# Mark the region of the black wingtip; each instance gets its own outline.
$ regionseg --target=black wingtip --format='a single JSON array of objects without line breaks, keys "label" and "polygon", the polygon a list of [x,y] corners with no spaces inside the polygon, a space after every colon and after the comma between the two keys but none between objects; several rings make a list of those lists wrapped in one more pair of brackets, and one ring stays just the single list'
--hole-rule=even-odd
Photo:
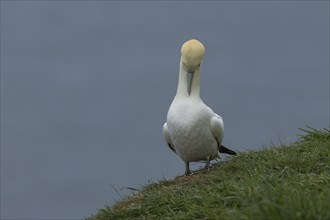
[{"label": "black wingtip", "polygon": [[171,144],[168,143],[169,148],[175,153],[176,153],[175,149],[174,148]]},{"label": "black wingtip", "polygon": [[220,145],[219,150],[220,153],[225,153],[231,155],[236,155],[238,154],[234,151],[229,149],[222,145]]}]

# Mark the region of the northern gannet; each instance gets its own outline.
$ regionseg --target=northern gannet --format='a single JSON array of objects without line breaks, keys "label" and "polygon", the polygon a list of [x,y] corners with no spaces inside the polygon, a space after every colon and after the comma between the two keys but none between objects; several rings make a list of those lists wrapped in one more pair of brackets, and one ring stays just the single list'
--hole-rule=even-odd
[{"label": "northern gannet", "polygon": [[201,100],[200,95],[200,66],[204,55],[205,49],[202,43],[195,39],[193,39],[184,43],[181,48],[181,54],[179,78],[177,92],[167,114],[167,120],[163,127],[163,135],[170,149],[176,153],[185,163],[185,175],[190,175],[189,162],[194,162],[204,160],[206,161],[205,170],[209,168],[210,161],[220,156],[218,152],[235,155],[235,152],[221,145],[224,135],[224,125],[222,117],[218,115]]}]

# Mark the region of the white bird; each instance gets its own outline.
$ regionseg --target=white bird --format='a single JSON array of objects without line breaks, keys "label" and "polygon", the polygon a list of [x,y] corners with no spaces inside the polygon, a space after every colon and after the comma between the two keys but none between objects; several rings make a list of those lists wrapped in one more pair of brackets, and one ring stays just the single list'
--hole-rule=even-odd
[{"label": "white bird", "polygon": [[182,45],[180,65],[179,80],[176,94],[167,114],[167,120],[163,127],[163,135],[168,145],[185,163],[185,175],[190,175],[189,162],[194,162],[204,160],[206,161],[205,169],[208,170],[210,161],[220,156],[219,152],[235,155],[236,153],[221,145],[224,135],[224,125],[222,117],[218,115],[201,100],[200,95],[200,66],[204,55],[205,49],[202,43],[197,40],[193,39],[186,42]]}]

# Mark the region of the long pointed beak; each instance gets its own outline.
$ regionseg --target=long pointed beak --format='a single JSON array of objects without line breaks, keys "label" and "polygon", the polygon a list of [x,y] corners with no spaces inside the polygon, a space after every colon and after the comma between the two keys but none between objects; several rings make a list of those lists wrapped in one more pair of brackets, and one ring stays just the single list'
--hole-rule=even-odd
[{"label": "long pointed beak", "polygon": [[187,72],[187,91],[189,96],[191,92],[192,83],[194,74],[194,72]]}]

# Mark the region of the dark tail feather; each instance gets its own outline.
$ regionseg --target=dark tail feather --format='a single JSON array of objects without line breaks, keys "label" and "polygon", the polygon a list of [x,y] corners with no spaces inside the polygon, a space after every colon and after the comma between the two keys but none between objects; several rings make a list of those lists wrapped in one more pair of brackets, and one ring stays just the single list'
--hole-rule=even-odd
[{"label": "dark tail feather", "polygon": [[219,150],[220,153],[225,153],[231,155],[236,155],[238,154],[234,151],[229,149],[222,145],[220,145]]}]

